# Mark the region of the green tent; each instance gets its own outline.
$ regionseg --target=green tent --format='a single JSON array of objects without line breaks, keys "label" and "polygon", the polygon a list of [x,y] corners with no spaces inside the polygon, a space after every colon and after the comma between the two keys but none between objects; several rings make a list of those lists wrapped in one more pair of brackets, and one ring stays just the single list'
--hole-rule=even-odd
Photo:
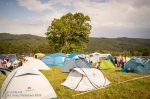
[{"label": "green tent", "polygon": [[115,68],[112,62],[108,60],[101,60],[99,67],[100,65],[100,69],[108,69]]}]

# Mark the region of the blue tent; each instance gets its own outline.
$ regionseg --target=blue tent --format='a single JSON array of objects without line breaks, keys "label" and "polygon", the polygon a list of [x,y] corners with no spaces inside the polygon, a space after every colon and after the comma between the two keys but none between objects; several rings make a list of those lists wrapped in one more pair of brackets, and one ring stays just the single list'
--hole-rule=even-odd
[{"label": "blue tent", "polygon": [[48,66],[62,66],[60,65],[64,62],[63,61],[62,57],[66,57],[66,55],[62,53],[53,53],[55,54],[51,54],[44,56],[41,60]]},{"label": "blue tent", "polygon": [[68,56],[64,53],[60,52],[56,53],[53,53],[63,57],[67,57]]},{"label": "blue tent", "polygon": [[16,57],[12,57],[10,60],[12,62],[14,62],[18,59]]},{"label": "blue tent", "polygon": [[67,58],[66,56],[65,61],[67,61],[75,57],[76,58],[78,58],[77,55],[80,55],[84,53],[80,52],[73,52],[75,53],[71,53]]},{"label": "blue tent", "polygon": [[9,60],[13,58],[16,58],[16,54],[6,54],[4,55],[0,55],[0,59],[4,60],[2,59],[7,58],[9,59]]},{"label": "blue tent", "polygon": [[45,56],[40,60],[42,61],[48,66],[58,66],[59,65],[57,61],[54,57],[50,56]]},{"label": "blue tent", "polygon": [[70,59],[70,60],[65,62],[63,66],[61,71],[64,72],[71,72],[69,71],[73,68],[78,68],[76,67],[81,68],[90,68],[91,66],[90,65],[86,60],[77,58],[72,58],[74,59]]},{"label": "blue tent", "polygon": [[143,63],[141,58],[137,58],[134,60],[138,63]]},{"label": "blue tent", "polygon": [[123,69],[127,72],[132,72],[136,73],[145,74],[149,73],[148,69],[145,68],[142,63],[139,63],[133,60],[129,60],[126,64],[125,62],[125,65]]}]

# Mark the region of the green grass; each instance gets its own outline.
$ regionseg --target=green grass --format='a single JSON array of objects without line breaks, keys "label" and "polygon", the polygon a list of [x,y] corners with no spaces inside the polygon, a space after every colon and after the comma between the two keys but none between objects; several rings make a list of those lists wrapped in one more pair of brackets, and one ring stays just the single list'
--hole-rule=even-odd
[{"label": "green grass", "polygon": [[[45,71],[41,71],[46,77],[49,81],[53,87],[57,95],[57,99],[150,99],[150,78],[149,74],[142,74],[130,73],[126,73],[120,72],[121,67],[120,69],[118,66],[118,68],[106,70],[102,70],[102,71],[107,79],[111,82],[110,86],[107,87],[102,89],[96,90],[95,90],[82,94],[83,92],[76,91],[65,87],[60,84],[63,82],[64,82],[68,75],[67,73],[63,73],[61,72],[61,68],[56,66],[57,67],[52,67],[51,66],[52,70]],[[0,86],[1,88],[2,84],[6,77],[1,74],[0,75]],[[147,76],[148,75],[149,77],[144,78],[132,80],[131,79]],[[123,82],[123,81],[127,81],[128,82],[124,82],[125,83],[118,84],[118,82]],[[129,81],[126,80],[131,80]],[[77,95],[80,94],[82,95]]]}]

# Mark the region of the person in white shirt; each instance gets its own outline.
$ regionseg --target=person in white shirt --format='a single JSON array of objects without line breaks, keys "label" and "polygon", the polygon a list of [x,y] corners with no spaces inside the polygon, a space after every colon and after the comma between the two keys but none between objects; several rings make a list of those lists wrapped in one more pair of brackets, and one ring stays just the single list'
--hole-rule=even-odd
[{"label": "person in white shirt", "polygon": [[8,60],[6,64],[7,68],[10,68],[12,65],[12,63]]}]

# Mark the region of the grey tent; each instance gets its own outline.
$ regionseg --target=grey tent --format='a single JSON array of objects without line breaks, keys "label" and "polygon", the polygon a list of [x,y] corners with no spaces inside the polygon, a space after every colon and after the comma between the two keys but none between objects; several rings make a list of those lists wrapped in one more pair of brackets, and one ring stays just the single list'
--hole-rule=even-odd
[{"label": "grey tent", "polygon": [[5,74],[3,75],[8,76],[9,75],[11,71],[8,69],[3,67],[1,63],[2,61],[0,58],[0,73]]},{"label": "grey tent", "polygon": [[64,72],[69,72],[72,70],[70,69],[77,68],[90,68],[91,66],[90,65],[86,60],[77,58],[72,58],[74,59],[71,59],[65,62],[63,66],[61,71]]}]

